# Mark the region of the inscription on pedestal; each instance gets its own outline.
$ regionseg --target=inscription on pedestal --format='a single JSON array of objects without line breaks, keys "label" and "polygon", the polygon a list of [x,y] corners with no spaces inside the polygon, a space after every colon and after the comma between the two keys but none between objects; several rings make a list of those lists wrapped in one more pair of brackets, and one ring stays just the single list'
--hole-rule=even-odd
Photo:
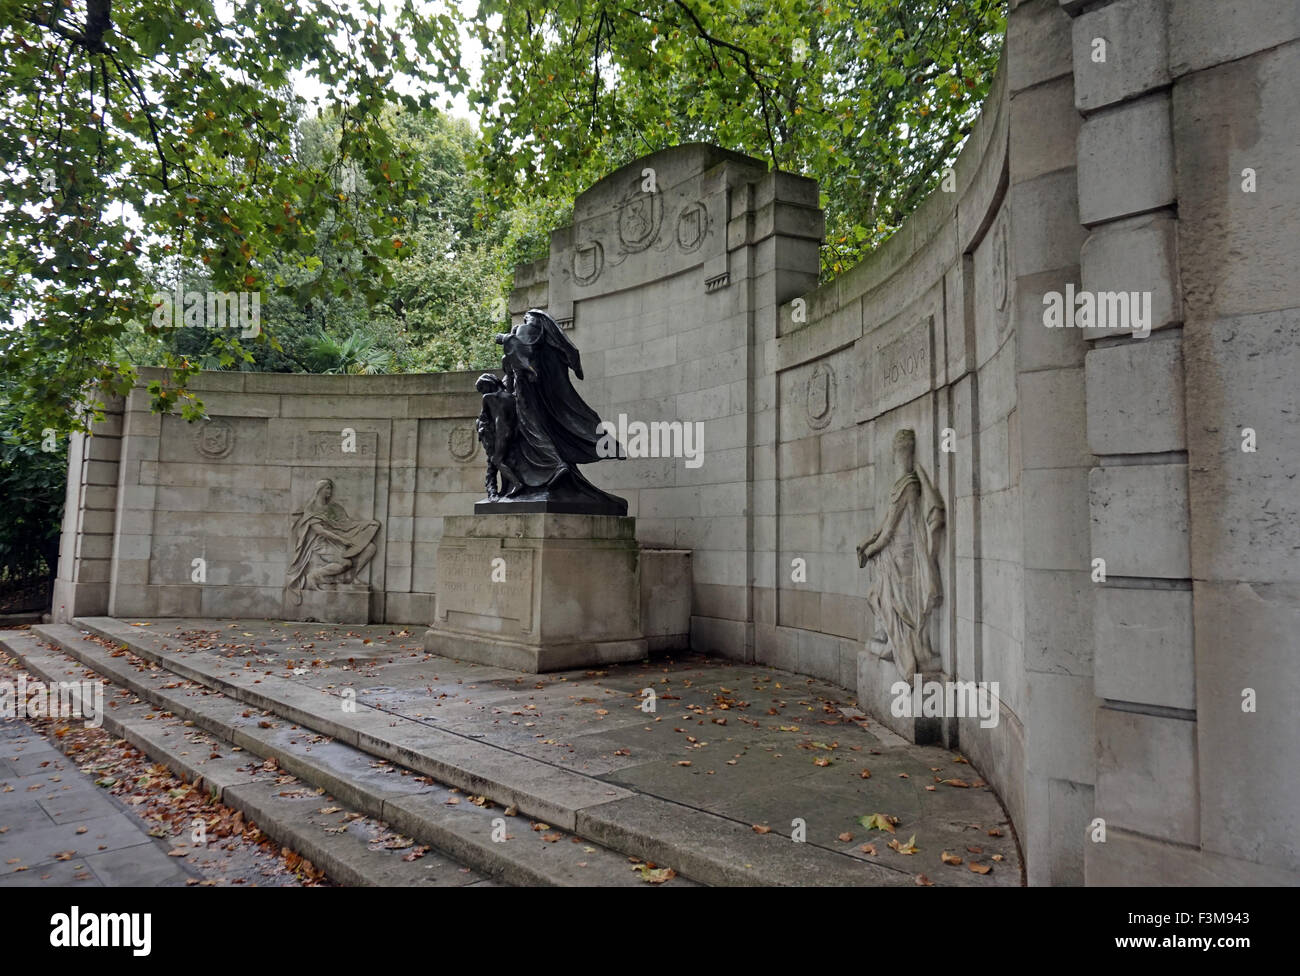
[{"label": "inscription on pedestal", "polygon": [[481,617],[497,617],[518,621],[521,632],[530,633],[533,629],[532,598],[534,576],[532,549],[504,549],[499,546],[442,547],[439,551],[436,578],[436,616],[439,623],[456,624],[448,613],[461,613]]}]

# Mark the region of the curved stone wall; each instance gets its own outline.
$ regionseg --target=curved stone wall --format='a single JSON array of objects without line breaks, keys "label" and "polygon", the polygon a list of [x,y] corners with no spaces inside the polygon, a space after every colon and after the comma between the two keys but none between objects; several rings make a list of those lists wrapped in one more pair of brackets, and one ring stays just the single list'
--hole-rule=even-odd
[{"label": "curved stone wall", "polygon": [[[544,260],[518,268],[510,313],[547,308],[582,350],[582,395],[631,442],[636,424],[654,425],[656,451],[587,468],[594,482],[627,498],[643,547],[692,550],[690,640],[694,649],[828,679],[853,690],[872,721],[913,738],[941,741],[969,756],[1012,813],[1032,883],[1291,883],[1300,880],[1300,806],[1286,785],[1300,758],[1293,708],[1297,685],[1300,415],[1291,392],[1300,366],[1300,287],[1290,271],[1300,230],[1300,9],[1290,0],[1227,7],[1212,0],[1011,0],[1002,71],[952,175],[872,257],[826,286],[816,286],[823,225],[815,182],[711,146],[675,146],[618,169],[582,195]],[[367,619],[428,624],[442,517],[468,513],[481,493],[472,373],[437,376],[333,377],[205,374],[196,381],[214,421],[202,430],[149,414],[142,390],[115,406],[92,438],[74,438],[55,614],[280,616],[295,515],[328,477],[350,518],[381,523],[361,597]],[[905,668],[877,652],[928,643],[935,655],[921,677],[987,691],[961,714],[896,715]],[[1088,327],[1050,328],[1063,304],[1087,293]],[[901,526],[901,541],[860,569],[857,547]],[[916,471],[893,446],[901,430],[913,432]],[[193,558],[205,560],[206,584],[193,587]]]}]

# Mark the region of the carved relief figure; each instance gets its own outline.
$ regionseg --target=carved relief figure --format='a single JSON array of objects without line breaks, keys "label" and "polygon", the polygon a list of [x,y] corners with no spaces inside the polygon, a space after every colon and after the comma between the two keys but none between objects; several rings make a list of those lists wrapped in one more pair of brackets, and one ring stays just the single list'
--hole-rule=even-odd
[{"label": "carved relief figure", "polygon": [[332,479],[317,481],[312,498],[294,516],[291,538],[293,561],[286,575],[286,584],[295,603],[301,603],[303,589],[320,589],[330,584],[352,583],[376,554],[374,539],[381,525],[377,520],[360,521],[350,518],[342,505],[332,500],[334,488]]},{"label": "carved relief figure", "polygon": [[935,665],[928,625],[930,614],[943,598],[938,562],[939,538],[945,519],[944,503],[923,469],[915,461],[915,432],[904,428],[894,436],[893,455],[899,475],[890,492],[888,507],[880,528],[856,549],[860,568],[872,562],[875,569],[866,599],[874,617],[876,633],[868,642],[868,648],[886,660],[894,660],[902,676],[907,679]]}]

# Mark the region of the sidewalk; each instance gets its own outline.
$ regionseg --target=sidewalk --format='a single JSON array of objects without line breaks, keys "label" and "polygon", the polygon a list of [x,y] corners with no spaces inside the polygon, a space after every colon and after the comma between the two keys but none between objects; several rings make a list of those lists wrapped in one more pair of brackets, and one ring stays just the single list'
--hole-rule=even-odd
[{"label": "sidewalk", "polygon": [[149,836],[143,823],[75,766],[73,762],[20,719],[0,720],[0,887],[41,886],[88,887],[117,886],[180,886],[201,875],[191,872],[179,859],[167,856],[167,845]]}]

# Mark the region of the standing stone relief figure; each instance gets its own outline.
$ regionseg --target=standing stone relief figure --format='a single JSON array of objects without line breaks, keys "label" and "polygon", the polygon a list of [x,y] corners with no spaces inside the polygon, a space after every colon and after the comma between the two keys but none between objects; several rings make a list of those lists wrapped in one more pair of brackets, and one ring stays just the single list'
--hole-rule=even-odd
[{"label": "standing stone relief figure", "polygon": [[596,449],[602,435],[599,417],[575,390],[568,373],[583,377],[579,351],[548,314],[534,308],[525,314],[523,322],[494,338],[503,348],[504,381],[489,373],[479,377],[475,386],[483,395],[477,430],[488,457],[486,484],[489,503],[522,511],[559,511],[592,514],[626,515],[627,501],[602,491],[581,475],[578,465],[606,459]]},{"label": "standing stone relief figure", "polygon": [[893,439],[893,456],[899,475],[892,488],[887,510],[880,528],[856,549],[860,568],[871,562],[875,571],[866,598],[874,617],[875,634],[868,642],[868,648],[885,660],[894,660],[902,676],[907,679],[935,665],[928,625],[930,614],[943,597],[938,561],[939,537],[945,521],[945,505],[924,470],[915,461],[916,438],[913,429],[901,429]]},{"label": "standing stone relief figure", "polygon": [[286,585],[296,605],[301,603],[303,589],[320,589],[333,584],[354,582],[376,553],[374,539],[380,528],[378,520],[357,520],[350,518],[342,505],[333,500],[334,483],[330,478],[317,481],[312,498],[294,516],[291,534],[293,560],[286,574]]}]

